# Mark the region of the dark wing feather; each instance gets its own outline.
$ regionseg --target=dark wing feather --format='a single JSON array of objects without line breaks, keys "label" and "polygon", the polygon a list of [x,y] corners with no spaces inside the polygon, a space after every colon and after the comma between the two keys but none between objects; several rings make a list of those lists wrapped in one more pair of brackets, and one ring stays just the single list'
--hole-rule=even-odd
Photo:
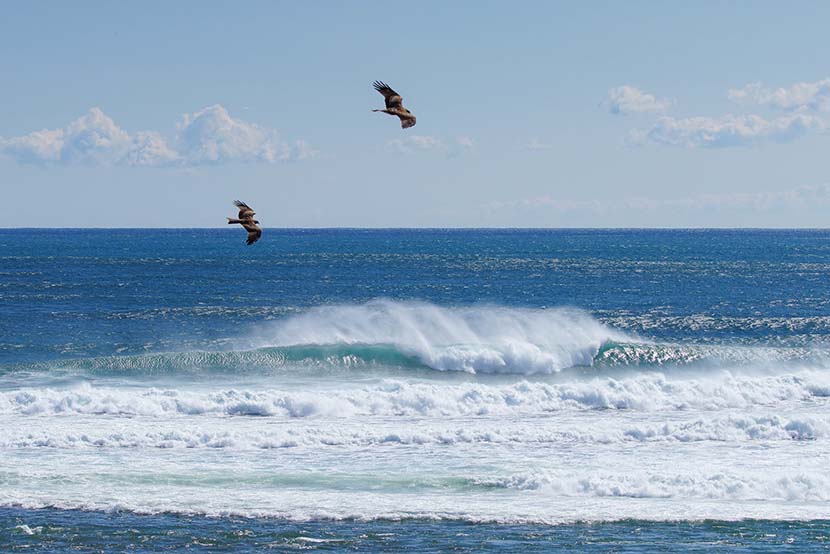
[{"label": "dark wing feather", "polygon": [[384,96],[386,108],[391,109],[402,108],[402,97],[385,83],[376,80],[373,84],[375,89]]},{"label": "dark wing feather", "polygon": [[243,228],[248,232],[247,241],[246,240],[247,245],[251,245],[258,241],[262,234],[261,228],[256,225],[252,220],[242,223]]},{"label": "dark wing feather", "polygon": [[233,204],[239,208],[238,219],[248,219],[254,217],[255,213],[248,205],[243,202],[236,200]]},{"label": "dark wing feather", "polygon": [[255,230],[257,231],[253,231],[248,233],[248,237],[246,243],[247,245],[251,245],[258,241],[261,238],[262,232],[260,229]]}]

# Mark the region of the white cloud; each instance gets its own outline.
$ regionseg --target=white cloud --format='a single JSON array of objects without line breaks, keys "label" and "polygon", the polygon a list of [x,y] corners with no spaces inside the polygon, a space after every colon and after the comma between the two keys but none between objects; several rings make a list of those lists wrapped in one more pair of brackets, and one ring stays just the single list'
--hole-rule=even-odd
[{"label": "white cloud", "polygon": [[61,161],[69,163],[76,162],[95,164],[104,164],[115,163],[123,157],[130,146],[131,139],[128,133],[116,125],[112,119],[104,114],[98,107],[90,109],[88,113],[74,121],[67,127],[64,133],[61,151]]},{"label": "white cloud", "polygon": [[830,77],[822,80],[810,83],[803,82],[794,84],[786,88],[771,89],[765,88],[761,82],[750,83],[739,89],[729,89],[728,94],[729,99],[735,101],[751,101],[758,104],[789,111],[830,111]]},{"label": "white cloud", "polygon": [[412,154],[418,152],[425,152],[429,151],[442,153],[449,156],[453,156],[474,150],[475,145],[474,140],[467,136],[463,136],[447,141],[438,137],[433,136],[411,135],[405,138],[391,140],[387,145],[388,150],[404,154]]},{"label": "white cloud", "polygon": [[179,154],[169,146],[163,137],[159,133],[151,131],[141,131],[136,133],[132,140],[131,146],[127,153],[126,160],[127,165],[140,166],[159,166],[177,163],[181,159]]},{"label": "white cloud", "polygon": [[538,151],[549,150],[553,148],[553,144],[544,143],[540,141],[536,138],[533,138],[526,144],[522,147],[526,150],[534,151]]},{"label": "white cloud", "polygon": [[395,143],[404,149],[427,150],[438,150],[446,148],[444,142],[439,138],[432,136],[425,136],[413,135],[404,139],[396,139]]},{"label": "white cloud", "polygon": [[658,99],[653,95],[642,91],[629,85],[623,85],[609,90],[604,104],[611,114],[626,115],[632,113],[663,112],[672,104],[666,99]]},{"label": "white cloud", "polygon": [[0,139],[0,151],[16,159],[22,163],[36,163],[40,161],[60,161],[64,132],[61,128],[57,130],[48,130],[36,131],[24,136],[8,139]]},{"label": "white cloud", "polygon": [[179,137],[179,149],[185,159],[194,164],[231,161],[252,162],[260,161],[267,162],[284,161],[290,159],[292,155],[290,146],[280,140],[278,133],[274,130],[233,118],[222,105],[212,105],[192,114],[186,114],[178,125]]},{"label": "white cloud", "polygon": [[728,98],[733,101],[757,100],[763,88],[762,82],[752,82],[739,89],[728,89],[727,94]]},{"label": "white cloud", "polygon": [[767,140],[784,142],[798,137],[810,132],[827,130],[828,126],[826,122],[818,117],[801,114],[796,114],[769,120],[757,115],[743,115],[737,116],[729,114],[718,118],[708,117],[695,117],[680,119],[669,117],[662,117],[647,131],[633,131],[630,136],[631,142],[640,143],[648,141],[671,146],[715,148],[747,145]]},{"label": "white cloud", "polygon": [[47,130],[37,131],[21,137],[17,137],[0,141],[0,151],[16,159],[22,163],[63,163],[114,164],[122,161],[131,147],[132,138],[97,107],[89,110],[86,114],[72,122],[64,129]]},{"label": "white cloud", "polygon": [[141,131],[131,134],[121,128],[99,108],[94,108],[62,129],[36,131],[24,136],[0,140],[0,152],[22,163],[39,164],[71,164],[145,166],[192,165],[229,162],[272,162],[290,160],[302,160],[314,157],[317,153],[306,141],[298,140],[291,144],[281,141],[275,130],[232,118],[224,107],[215,105],[185,116],[177,126],[178,134],[172,146],[160,133],[153,131]]}]

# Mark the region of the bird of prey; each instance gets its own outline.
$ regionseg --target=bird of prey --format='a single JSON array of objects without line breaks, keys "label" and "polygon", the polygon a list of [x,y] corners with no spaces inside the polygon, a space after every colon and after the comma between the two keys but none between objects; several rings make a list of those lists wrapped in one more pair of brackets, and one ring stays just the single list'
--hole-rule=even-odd
[{"label": "bird of prey", "polygon": [[399,117],[401,123],[401,127],[405,129],[416,125],[416,117],[407,109],[403,107],[401,96],[385,83],[376,80],[373,84],[375,89],[384,96],[386,108],[381,110],[373,109],[372,112],[382,112]]},{"label": "bird of prey", "polygon": [[259,221],[254,219],[255,211],[243,202],[236,200],[233,204],[239,208],[238,218],[228,218],[228,224],[239,224],[248,232],[247,241],[247,245],[251,245],[258,241],[262,234],[262,229],[258,226]]}]

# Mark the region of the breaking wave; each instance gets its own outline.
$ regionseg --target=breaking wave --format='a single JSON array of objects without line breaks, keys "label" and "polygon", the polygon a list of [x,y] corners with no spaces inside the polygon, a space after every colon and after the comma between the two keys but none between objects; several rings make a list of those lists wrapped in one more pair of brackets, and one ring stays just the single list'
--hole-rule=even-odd
[{"label": "breaking wave", "polygon": [[189,372],[264,373],[312,368],[375,368],[413,370],[421,369],[478,374],[550,375],[572,368],[697,366],[720,367],[772,367],[781,365],[818,368],[830,367],[828,351],[805,347],[770,347],[653,343],[621,332],[604,324],[583,311],[568,309],[530,309],[495,307],[446,308],[424,303],[378,300],[366,304],[319,307],[265,325],[244,342],[250,347],[244,350],[175,352],[65,360],[13,368],[18,371],[42,371],[104,375],[170,375]]},{"label": "breaking wave", "polygon": [[575,366],[590,366],[601,345],[608,340],[622,340],[626,337],[581,311],[565,309],[526,309],[497,307],[445,308],[430,304],[380,300],[361,305],[319,307],[279,322],[263,334],[262,341],[269,346],[324,345],[390,345],[399,352],[417,359],[425,366],[441,371],[463,371],[473,373],[551,373]]},{"label": "breaking wave", "polygon": [[68,388],[28,388],[0,393],[0,414],[40,415],[73,414],[137,416],[185,415],[309,417],[314,416],[448,416],[534,414],[542,415],[565,410],[712,410],[773,405],[784,402],[810,402],[830,396],[830,372],[804,371],[796,374],[761,376],[740,376],[726,372],[697,379],[672,380],[660,373],[646,373],[622,379],[598,378],[560,383],[522,381],[504,384],[472,383],[410,382],[387,379],[378,384],[359,387],[302,391],[271,389],[238,390],[234,389],[211,392],[157,388],[136,391],[120,388],[84,385]]}]

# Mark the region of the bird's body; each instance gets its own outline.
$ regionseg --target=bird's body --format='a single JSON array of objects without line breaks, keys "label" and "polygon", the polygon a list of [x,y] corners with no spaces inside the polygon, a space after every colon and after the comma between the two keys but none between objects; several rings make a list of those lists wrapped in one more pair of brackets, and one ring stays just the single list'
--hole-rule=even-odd
[{"label": "bird's body", "polygon": [[255,212],[248,205],[243,202],[236,200],[233,204],[239,208],[238,218],[227,218],[229,224],[240,224],[248,233],[247,244],[251,245],[258,241],[262,235],[262,231],[258,224],[260,222],[254,219]]},{"label": "bird's body", "polygon": [[385,83],[376,80],[373,85],[378,92],[384,96],[386,108],[381,110],[375,109],[371,111],[376,112],[381,112],[398,117],[401,122],[401,127],[405,129],[416,125],[416,117],[407,109],[403,105],[401,96]]}]

